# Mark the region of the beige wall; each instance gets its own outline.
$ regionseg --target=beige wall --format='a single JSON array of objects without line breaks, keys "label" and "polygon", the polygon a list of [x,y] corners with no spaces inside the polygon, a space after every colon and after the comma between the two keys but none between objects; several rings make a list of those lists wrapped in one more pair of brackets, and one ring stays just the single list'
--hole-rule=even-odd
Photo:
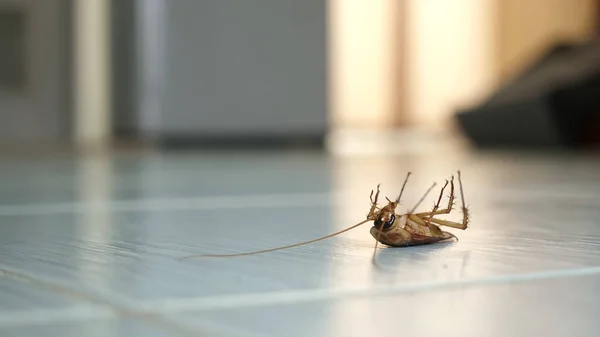
[{"label": "beige wall", "polygon": [[588,38],[594,31],[596,23],[596,0],[497,0],[500,4],[498,13],[500,28],[497,35],[498,43],[498,62],[500,74],[500,78],[504,79],[516,73],[542,53],[558,39],[565,39],[571,41],[579,41]]},{"label": "beige wall", "polygon": [[370,128],[395,127],[407,123],[439,130],[447,129],[449,119],[457,108],[477,104],[503,80],[519,71],[558,39],[580,40],[589,37],[594,28],[596,11],[594,0],[383,0],[372,1],[330,0],[331,29],[331,121],[333,128]]}]

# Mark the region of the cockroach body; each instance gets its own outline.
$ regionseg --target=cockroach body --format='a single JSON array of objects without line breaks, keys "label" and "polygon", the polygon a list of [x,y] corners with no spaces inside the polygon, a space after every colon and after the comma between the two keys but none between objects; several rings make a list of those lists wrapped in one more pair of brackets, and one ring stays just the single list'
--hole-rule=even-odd
[{"label": "cockroach body", "polygon": [[[379,185],[374,199],[372,198],[373,192],[371,192],[371,208],[366,218],[373,221],[373,226],[370,230],[370,234],[380,243],[393,247],[403,247],[429,244],[456,238],[453,234],[441,230],[440,225],[451,227],[463,230],[467,228],[469,215],[468,210],[464,203],[464,198],[460,171],[458,171],[462,205],[463,217],[462,222],[456,222],[435,218],[438,215],[451,213],[454,205],[454,175],[441,189],[439,197],[432,210],[428,212],[414,213],[414,209],[418,206],[435,185],[432,185],[412,211],[405,214],[399,214],[395,213],[396,208],[400,200],[405,185],[411,173],[408,173],[402,189],[396,201],[390,201],[388,198],[388,204],[379,210],[377,205],[377,201],[379,194]],[[449,200],[446,208],[440,210],[439,207],[445,189],[449,182],[451,186]]]},{"label": "cockroach body", "polygon": [[[371,206],[366,219],[350,227],[329,235],[308,241],[275,248],[252,252],[233,254],[207,254],[186,256],[182,259],[197,257],[229,257],[255,254],[290,248],[315,242],[335,236],[360,226],[369,221],[373,221],[373,225],[370,230],[370,234],[375,238],[375,249],[379,243],[392,247],[405,247],[437,243],[457,237],[453,234],[444,231],[438,226],[445,226],[463,230],[468,227],[469,213],[465,203],[460,171],[458,171],[459,188],[460,188],[463,217],[461,222],[455,222],[437,218],[436,216],[444,214],[450,214],[454,205],[454,175],[450,181],[446,181],[432,210],[428,212],[414,213],[415,210],[436,185],[436,182],[432,185],[413,208],[413,209],[405,214],[397,214],[396,210],[411,172],[408,172],[401,190],[395,201],[386,198],[388,203],[380,209],[378,205],[379,189],[380,185],[377,186],[377,192],[373,198],[373,190],[370,196]],[[447,208],[439,209],[444,190],[450,183],[450,192]]]}]

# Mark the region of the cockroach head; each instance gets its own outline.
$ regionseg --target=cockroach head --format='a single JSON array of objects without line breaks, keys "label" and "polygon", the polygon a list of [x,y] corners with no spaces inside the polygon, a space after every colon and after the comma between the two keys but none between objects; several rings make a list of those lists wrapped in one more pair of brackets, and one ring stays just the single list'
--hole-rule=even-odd
[{"label": "cockroach head", "polygon": [[378,229],[381,230],[386,230],[390,229],[394,222],[396,217],[393,211],[390,211],[385,208],[383,210],[378,213],[374,221],[373,226]]}]

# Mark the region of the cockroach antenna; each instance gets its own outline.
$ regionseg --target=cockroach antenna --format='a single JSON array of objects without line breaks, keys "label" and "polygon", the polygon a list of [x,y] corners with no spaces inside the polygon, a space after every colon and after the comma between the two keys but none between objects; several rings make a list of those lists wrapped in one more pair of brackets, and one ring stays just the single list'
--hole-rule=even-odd
[{"label": "cockroach antenna", "polygon": [[315,242],[329,238],[341,234],[357,227],[369,221],[370,220],[365,220],[354,225],[340,231],[336,232],[332,234],[308,241],[303,242],[275,248],[257,251],[244,253],[230,254],[200,254],[187,256],[180,259],[183,260],[191,258],[202,257],[231,257],[238,256],[251,255],[279,250],[286,249],[303,245]]}]

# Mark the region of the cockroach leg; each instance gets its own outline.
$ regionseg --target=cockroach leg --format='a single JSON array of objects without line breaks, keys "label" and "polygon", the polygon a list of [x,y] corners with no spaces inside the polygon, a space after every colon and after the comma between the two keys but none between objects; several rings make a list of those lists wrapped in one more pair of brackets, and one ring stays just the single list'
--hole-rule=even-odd
[{"label": "cockroach leg", "polygon": [[376,217],[376,211],[379,210],[377,203],[380,192],[380,184],[378,184],[377,187],[377,191],[374,198],[373,197],[373,191],[374,193],[373,189],[369,197],[371,202],[371,207],[367,215],[367,219],[370,220],[374,220]]},{"label": "cockroach leg", "polygon": [[[454,203],[454,175],[452,175],[450,182],[450,192],[448,205],[446,209],[439,210],[435,210],[432,212],[425,212],[417,213],[416,215],[421,217],[424,216],[437,215],[444,214],[448,214],[452,211]],[[443,188],[440,194],[440,200],[438,200],[438,205],[441,200],[441,199],[443,192]],[[447,183],[446,184],[444,187],[446,187]]]},{"label": "cockroach leg", "polygon": [[466,229],[467,227],[467,223],[463,221],[462,223],[455,222],[441,219],[434,218],[430,218],[429,221],[433,223],[441,225],[455,228],[460,229]]},{"label": "cockroach leg", "polygon": [[426,222],[422,219],[424,218],[417,216],[419,215],[413,214],[409,214],[408,216],[408,220],[409,219],[417,224],[422,226],[426,226]]},{"label": "cockroach leg", "polygon": [[443,194],[444,191],[449,182],[446,179],[446,182],[444,186],[443,186],[441,190],[437,201],[432,210],[428,215],[428,216],[425,220],[426,226],[429,227],[431,219],[432,219],[439,207]]},{"label": "cockroach leg", "polygon": [[[465,204],[464,194],[462,184],[460,172],[458,170],[459,187],[461,195],[461,202],[463,217],[462,222],[457,222],[440,219],[434,218],[433,215],[430,216],[431,213],[423,213],[415,214],[418,216],[425,219],[426,222],[428,219],[432,222],[437,224],[464,230],[468,227],[469,219],[469,211]],[[453,200],[453,197],[450,198]]]},{"label": "cockroach leg", "polygon": [[369,197],[372,204],[377,204],[378,197],[380,193],[380,185],[382,184],[378,184],[377,187],[377,191],[375,195],[375,198],[373,198],[373,190],[371,190],[370,197]]},{"label": "cockroach leg", "polygon": [[[413,214],[416,209],[423,201],[426,197],[437,184],[437,183],[434,182],[424,194],[421,198],[415,205],[409,213],[409,214]],[[429,212],[428,212],[424,214],[429,214]]]},{"label": "cockroach leg", "polygon": [[465,205],[465,201],[462,184],[460,170],[458,171],[459,187],[461,195],[461,203],[463,216],[463,220],[462,222],[464,226],[465,230],[468,226],[469,220],[469,211],[467,207]]}]

